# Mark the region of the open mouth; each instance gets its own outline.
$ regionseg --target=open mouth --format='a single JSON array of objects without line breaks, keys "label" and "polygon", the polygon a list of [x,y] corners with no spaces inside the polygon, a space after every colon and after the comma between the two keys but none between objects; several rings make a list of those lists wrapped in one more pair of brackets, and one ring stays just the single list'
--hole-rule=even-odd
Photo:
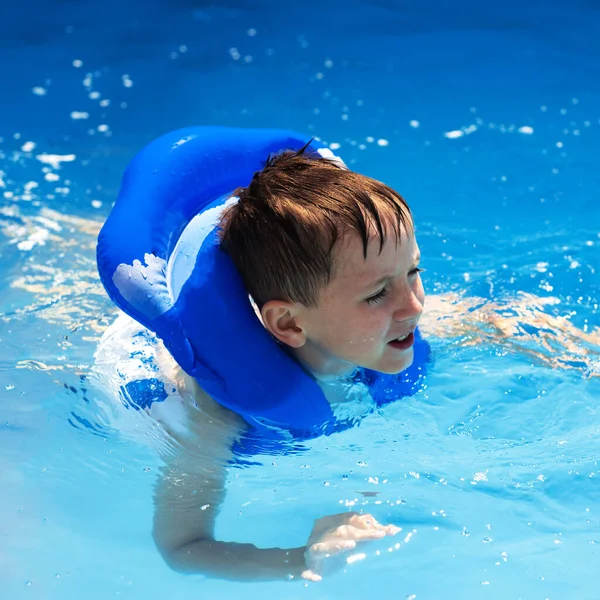
[{"label": "open mouth", "polygon": [[404,336],[398,338],[388,343],[391,346],[396,349],[405,350],[411,347],[414,343],[414,333],[410,332]]}]

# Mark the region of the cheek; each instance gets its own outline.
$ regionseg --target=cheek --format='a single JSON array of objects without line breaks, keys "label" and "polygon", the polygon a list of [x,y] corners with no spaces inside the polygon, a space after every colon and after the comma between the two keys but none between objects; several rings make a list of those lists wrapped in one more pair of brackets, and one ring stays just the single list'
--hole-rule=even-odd
[{"label": "cheek", "polygon": [[389,320],[383,311],[370,310],[357,310],[345,315],[344,323],[338,322],[335,326],[331,322],[327,332],[328,338],[337,344],[343,346],[349,350],[358,351],[363,351],[377,343],[387,332],[389,328]]},{"label": "cheek", "polygon": [[378,311],[373,311],[362,319],[362,321],[356,323],[356,337],[361,337],[363,343],[371,344],[378,343],[388,332],[390,327],[391,319],[388,313],[383,310]]}]

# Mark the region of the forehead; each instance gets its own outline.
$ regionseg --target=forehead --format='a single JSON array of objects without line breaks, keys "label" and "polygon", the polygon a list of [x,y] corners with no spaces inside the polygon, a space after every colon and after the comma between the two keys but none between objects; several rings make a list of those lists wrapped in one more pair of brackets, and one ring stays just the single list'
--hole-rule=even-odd
[{"label": "forehead", "polygon": [[387,234],[382,248],[379,236],[372,233],[367,244],[367,253],[365,258],[363,242],[358,233],[354,231],[347,231],[333,250],[333,270],[331,283],[343,281],[353,281],[358,285],[372,280],[377,277],[392,276],[398,271],[410,268],[419,252],[413,228],[409,226],[398,232],[392,231]]}]

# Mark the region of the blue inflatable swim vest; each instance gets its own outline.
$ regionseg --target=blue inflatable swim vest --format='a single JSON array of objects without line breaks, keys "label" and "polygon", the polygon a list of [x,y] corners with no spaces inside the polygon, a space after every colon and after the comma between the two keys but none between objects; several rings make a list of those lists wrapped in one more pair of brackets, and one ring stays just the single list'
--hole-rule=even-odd
[{"label": "blue inflatable swim vest", "polygon": [[[132,161],[125,172],[118,199],[100,233],[97,249],[97,262],[102,283],[117,306],[160,337],[177,362],[216,402],[240,415],[250,425],[263,431],[286,430],[296,439],[305,439],[332,432],[347,425],[335,421],[330,406],[317,383],[273,339],[256,316],[240,277],[228,256],[220,249],[216,227],[223,207],[237,200],[228,196],[237,188],[248,185],[254,173],[262,168],[269,155],[287,149],[298,150],[309,141],[305,136],[282,130],[255,130],[212,127],[193,127],[172,132],[150,143]],[[397,376],[383,375],[369,370],[358,370],[357,379],[367,384],[376,403],[383,404],[414,393],[420,388],[430,347],[416,332],[413,366]],[[309,150],[334,159],[331,151],[312,141]]]}]

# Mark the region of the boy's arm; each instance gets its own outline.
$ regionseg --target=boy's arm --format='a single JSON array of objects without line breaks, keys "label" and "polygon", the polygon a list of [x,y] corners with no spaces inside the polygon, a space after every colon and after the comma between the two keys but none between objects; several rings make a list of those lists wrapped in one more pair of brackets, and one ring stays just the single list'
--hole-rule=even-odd
[{"label": "boy's arm", "polygon": [[251,544],[217,541],[214,537],[215,521],[224,498],[228,463],[234,457],[231,448],[242,432],[245,426],[241,418],[217,404],[200,388],[196,382],[182,371],[164,347],[158,346],[157,359],[161,372],[177,389],[184,401],[186,433],[172,431],[167,421],[163,424],[175,442],[163,456],[164,464],[155,488],[153,534],[157,548],[169,566],[178,571],[235,580],[285,579],[291,575],[299,576],[304,569],[304,547],[287,550],[276,548],[262,550]]},{"label": "boy's arm", "polygon": [[304,578],[313,581],[320,580],[323,573],[345,564],[348,552],[352,552],[357,543],[395,535],[400,530],[392,525],[383,526],[372,516],[348,512],[316,519],[306,546],[287,549],[276,548],[261,549],[250,543],[215,541],[214,532],[216,519],[225,495],[227,467],[233,456],[231,448],[246,426],[239,416],[215,403],[193,380],[182,371],[164,348],[159,346],[157,359],[162,375],[176,387],[184,401],[182,405],[187,412],[185,433],[171,431],[167,421],[163,424],[175,442],[163,455],[164,463],[155,491],[153,536],[158,549],[167,563],[175,570],[234,580],[248,581]]},{"label": "boy's arm", "polygon": [[217,541],[214,537],[215,521],[221,504],[225,496],[225,485],[226,469],[224,465],[216,462],[210,465],[203,463],[199,453],[189,454],[183,451],[163,468],[155,493],[155,509],[153,533],[156,545],[169,566],[177,571],[189,573],[201,573],[209,576],[242,581],[298,578],[306,568],[304,556],[305,547],[286,549],[275,548],[261,549],[251,544]]},{"label": "boy's arm", "polygon": [[502,342],[503,349],[531,356],[535,360],[554,368],[585,368],[589,376],[599,375],[596,364],[600,353],[600,328],[592,327],[585,330],[579,329],[567,317],[548,314],[547,307],[559,304],[559,300],[552,297],[539,297],[532,294],[521,293],[517,297],[496,302],[474,297],[464,297],[454,293],[427,296],[426,306],[421,325],[424,334],[445,338],[459,338],[462,345],[492,344]]},{"label": "boy's arm", "polygon": [[201,573],[208,576],[241,581],[252,581],[302,578],[313,581],[320,581],[325,571],[330,572],[347,566],[347,559],[359,544],[395,535],[401,530],[393,525],[382,525],[372,515],[349,512],[323,517],[316,520],[306,546],[288,549],[275,548],[261,549],[250,543],[223,542],[214,539],[214,528],[219,506],[225,495],[225,467],[205,469],[206,463],[198,462],[199,456],[190,454],[186,456],[180,454],[164,467],[155,494],[154,538],[158,548],[167,563],[175,570],[186,573]]}]

